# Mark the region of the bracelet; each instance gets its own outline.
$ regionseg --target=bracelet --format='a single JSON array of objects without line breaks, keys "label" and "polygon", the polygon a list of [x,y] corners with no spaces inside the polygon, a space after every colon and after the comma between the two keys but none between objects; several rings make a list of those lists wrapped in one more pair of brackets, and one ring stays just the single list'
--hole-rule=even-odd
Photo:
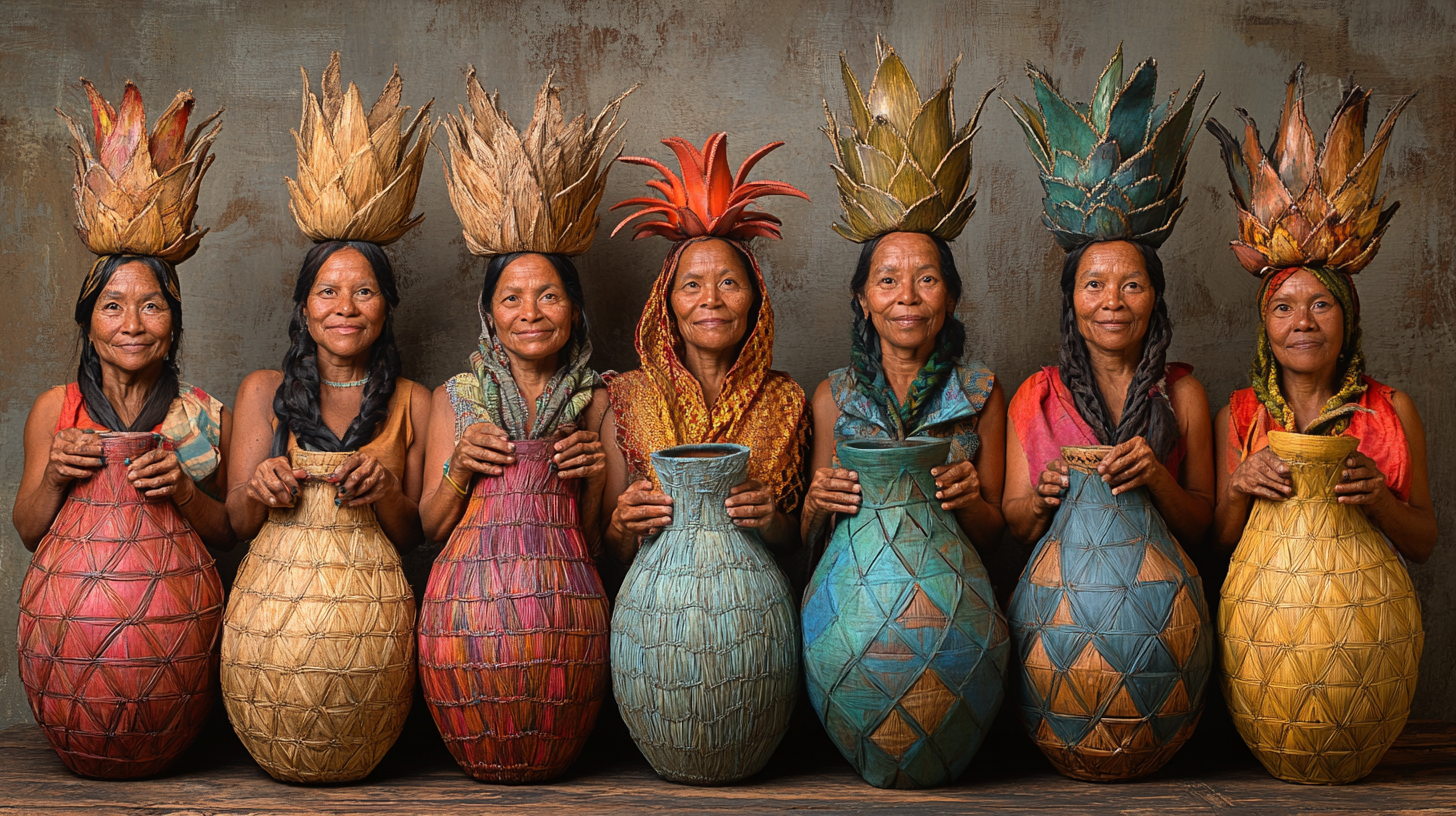
[{"label": "bracelet", "polygon": [[449,483],[452,488],[463,497],[468,497],[468,491],[455,482],[450,476],[450,464],[448,460],[444,464],[442,475],[445,481]]}]

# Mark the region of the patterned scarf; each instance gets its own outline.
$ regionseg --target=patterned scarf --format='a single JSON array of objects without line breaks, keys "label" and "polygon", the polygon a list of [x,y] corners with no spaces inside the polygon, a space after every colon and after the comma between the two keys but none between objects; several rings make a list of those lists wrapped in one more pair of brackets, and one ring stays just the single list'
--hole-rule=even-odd
[{"label": "patterned scarf", "polygon": [[1319,415],[1302,433],[1312,435],[1338,436],[1348,428],[1352,415],[1360,409],[1358,403],[1367,386],[1364,376],[1365,363],[1362,346],[1362,334],[1359,321],[1359,301],[1351,277],[1347,274],[1321,267],[1291,267],[1267,274],[1259,294],[1261,318],[1258,329],[1258,340],[1255,357],[1251,366],[1251,379],[1255,394],[1272,416],[1278,418],[1282,426],[1292,430],[1297,427],[1294,415],[1280,388],[1280,368],[1271,346],[1263,316],[1271,297],[1293,273],[1303,269],[1311,274],[1331,292],[1342,308],[1343,318],[1343,342],[1338,364],[1342,371],[1340,388],[1323,407]]},{"label": "patterned scarf", "polygon": [[[943,329],[937,338],[937,344],[931,355],[910,385],[903,403],[898,400],[883,371],[880,344],[866,342],[875,335],[868,330],[869,319],[856,308],[851,348],[851,365],[857,388],[879,406],[894,425],[894,439],[905,439],[920,423],[921,415],[933,397],[941,391],[955,368],[956,361],[954,352],[946,347],[947,332]],[[955,316],[948,316],[947,320],[956,320]]]}]

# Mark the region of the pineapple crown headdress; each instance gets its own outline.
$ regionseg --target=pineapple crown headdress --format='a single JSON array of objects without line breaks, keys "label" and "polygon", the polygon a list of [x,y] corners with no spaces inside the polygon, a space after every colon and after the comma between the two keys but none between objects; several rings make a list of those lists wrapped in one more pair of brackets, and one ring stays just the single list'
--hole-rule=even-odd
[{"label": "pineapple crown headdress", "polygon": [[901,59],[882,37],[876,36],[878,68],[866,95],[841,51],[841,72],[851,110],[847,134],[824,101],[827,126],[822,129],[833,143],[837,163],[834,167],[844,222],[831,225],[840,236],[862,243],[894,231],[927,233],[947,241],[957,238],[974,211],[975,199],[970,184],[973,140],[982,108],[995,86],[982,96],[971,119],[957,131],[954,120],[953,85],[960,57],[956,58],[940,89],[922,103],[916,84]]},{"label": "pineapple crown headdress", "polygon": [[1244,109],[1236,109],[1246,126],[1242,143],[1216,120],[1209,120],[1206,127],[1218,139],[1239,211],[1239,240],[1230,243],[1243,268],[1262,278],[1275,270],[1296,267],[1322,267],[1349,275],[1361,271],[1376,256],[1381,238],[1400,202],[1382,210],[1386,197],[1375,197],[1384,152],[1396,121],[1414,94],[1401,98],[1382,121],[1367,152],[1364,139],[1371,91],[1351,83],[1334,115],[1323,144],[1317,145],[1304,112],[1303,63],[1292,72],[1277,132],[1267,152],[1261,149],[1256,124]]},{"label": "pineapple crown headdress", "polygon": [[751,154],[734,175],[730,171],[727,158],[727,132],[710,135],[702,151],[684,139],[674,136],[661,141],[677,154],[682,173],[681,178],[660,162],[644,157],[622,156],[617,161],[651,167],[663,175],[663,179],[645,182],[663,196],[631,198],[614,204],[612,210],[628,206],[642,207],[617,224],[613,236],[630,222],[645,215],[660,214],[664,219],[639,223],[634,227],[633,240],[652,235],[659,235],[675,242],[700,237],[716,237],[742,241],[756,237],[780,238],[780,219],[766,212],[747,209],[759,198],[771,195],[793,196],[809,200],[808,196],[787,183],[776,181],[747,182],[747,175],[764,156],[783,145],[782,141],[770,143]]},{"label": "pineapple crown headdress", "polygon": [[596,210],[605,189],[611,161],[604,168],[600,162],[621,128],[615,123],[621,103],[637,86],[616,97],[590,122],[581,114],[567,124],[562,114],[559,87],[552,85],[553,71],[538,93],[532,118],[524,134],[519,133],[499,104],[499,93],[486,94],[471,65],[467,77],[467,93],[473,118],[461,106],[459,117],[446,116],[450,160],[445,173],[451,202],[461,221],[468,249],[474,254],[488,256],[522,252],[580,255],[591,246],[599,220]]},{"label": "pineapple crown headdress", "polygon": [[[425,103],[404,131],[399,130],[409,106],[399,106],[403,83],[396,66],[378,99],[366,114],[358,88],[351,81],[346,92],[341,86],[339,53],[334,51],[321,80],[322,104],[312,91],[307,71],[301,67],[304,89],[301,126],[294,132],[298,159],[298,179],[285,178],[290,194],[289,208],[303,233],[316,242],[336,240],[390,244],[423,220],[423,215],[410,219],[426,149],[435,131],[427,116],[434,100]],[[424,128],[412,147],[408,145],[423,121]]]},{"label": "pineapple crown headdress", "polygon": [[1058,93],[1050,76],[1028,63],[1027,70],[1033,86],[1036,108],[1017,98],[1007,104],[1024,131],[1030,152],[1040,165],[1044,196],[1044,224],[1061,247],[1069,251],[1094,241],[1133,240],[1157,248],[1170,236],[1186,200],[1180,196],[1188,154],[1213,100],[1195,124],[1193,107],[1203,82],[1202,73],[1180,104],[1175,90],[1164,103],[1155,103],[1157,78],[1156,61],[1150,57],[1138,65],[1124,83],[1122,45],[1099,77],[1090,103],[1072,103]]},{"label": "pineapple crown headdress", "polygon": [[[148,135],[142,98],[136,85],[127,80],[120,108],[115,110],[84,77],[82,83],[90,102],[94,128],[94,147],[74,118],[58,110],[74,137],[75,180],[73,188],[78,232],[87,249],[101,257],[120,254],[154,256],[173,266],[193,256],[206,229],[194,231],[193,224],[201,181],[214,158],[208,153],[221,128],[221,109],[187,132],[188,119],[195,103],[191,90],[179,92]],[[98,281],[94,271],[83,287],[83,300]]]}]

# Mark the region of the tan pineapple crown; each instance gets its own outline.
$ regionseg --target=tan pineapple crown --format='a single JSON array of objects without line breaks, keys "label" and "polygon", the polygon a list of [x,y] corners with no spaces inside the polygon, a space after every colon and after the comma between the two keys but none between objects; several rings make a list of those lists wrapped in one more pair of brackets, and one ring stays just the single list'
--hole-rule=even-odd
[{"label": "tan pineapple crown", "polygon": [[449,143],[448,163],[442,155],[450,200],[460,220],[468,249],[476,255],[490,256],[521,252],[579,255],[589,250],[600,220],[596,212],[612,162],[601,162],[620,130],[616,118],[621,104],[637,85],[616,97],[589,123],[583,114],[566,123],[560,100],[561,88],[552,84],[553,71],[537,94],[533,115],[524,133],[519,133],[500,104],[498,93],[486,94],[472,65],[466,79],[470,114],[461,106],[458,117],[446,115],[445,128]]},{"label": "tan pineapple crown", "polygon": [[[341,86],[339,53],[334,51],[321,81],[322,102],[312,91],[307,71],[301,68],[304,87],[301,127],[293,133],[297,147],[298,179],[285,178],[290,194],[289,208],[303,233],[316,242],[335,240],[366,241],[381,245],[390,244],[423,220],[423,215],[410,219],[426,151],[435,131],[427,116],[434,100],[424,104],[403,132],[400,128],[409,107],[400,105],[403,83],[396,66],[377,101],[366,114],[358,88],[352,81],[345,92]],[[417,129],[422,131],[411,147]]]}]

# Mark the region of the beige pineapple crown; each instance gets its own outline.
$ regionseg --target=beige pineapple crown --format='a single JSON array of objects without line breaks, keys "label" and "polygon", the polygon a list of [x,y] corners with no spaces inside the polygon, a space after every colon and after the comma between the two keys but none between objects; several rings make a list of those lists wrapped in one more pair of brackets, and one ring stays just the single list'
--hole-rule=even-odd
[{"label": "beige pineapple crown", "polygon": [[533,115],[524,133],[519,133],[500,104],[498,92],[486,94],[472,65],[466,79],[470,113],[461,105],[458,117],[447,115],[448,163],[442,156],[449,195],[471,253],[488,256],[522,252],[580,255],[590,247],[600,220],[596,210],[604,191],[611,162],[601,162],[620,130],[616,117],[622,102],[637,86],[615,97],[590,123],[582,113],[568,123],[564,118],[560,98],[561,88],[552,84],[553,71],[537,94]]},{"label": "beige pineapple crown", "polygon": [[[402,82],[397,66],[375,103],[366,114],[358,88],[352,81],[345,92],[340,81],[340,54],[334,52],[321,80],[322,101],[313,93],[306,69],[301,69],[304,87],[301,125],[293,134],[297,145],[298,179],[285,178],[290,194],[289,208],[302,231],[314,241],[347,240],[389,244],[420,223],[424,216],[410,217],[418,187],[425,153],[435,131],[427,116],[434,100],[423,105],[404,130],[400,130],[409,107],[400,105]],[[419,129],[419,138],[409,145]]]}]

